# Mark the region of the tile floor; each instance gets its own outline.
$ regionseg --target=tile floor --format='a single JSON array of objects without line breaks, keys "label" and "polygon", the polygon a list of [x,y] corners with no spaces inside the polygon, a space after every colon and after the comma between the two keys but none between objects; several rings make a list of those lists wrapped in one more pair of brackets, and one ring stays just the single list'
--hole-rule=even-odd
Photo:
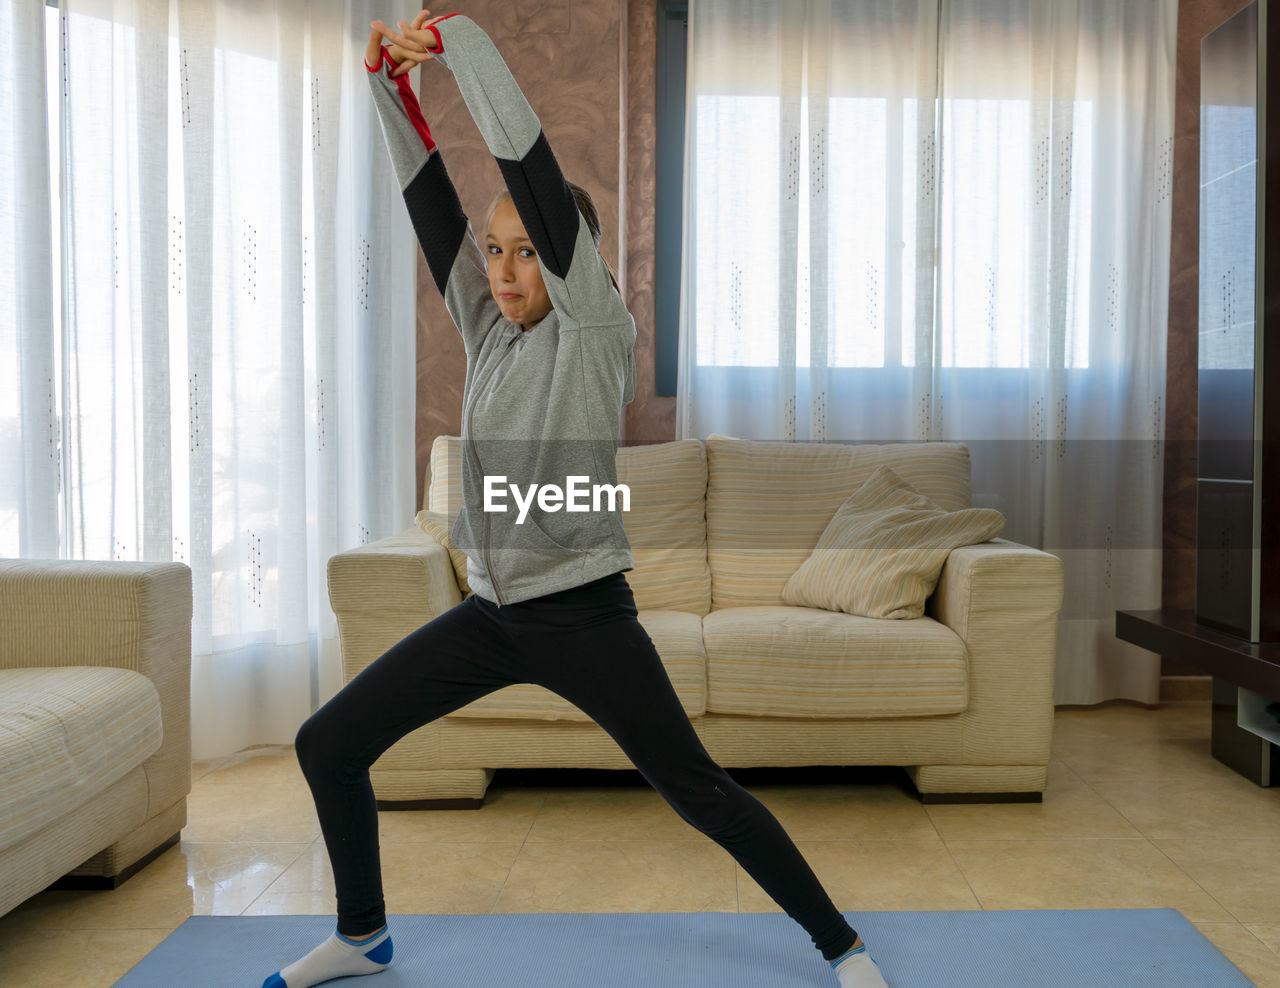
[{"label": "tile floor", "polygon": [[[884,773],[838,784],[746,784],[778,815],[842,910],[893,910],[1170,907],[1178,909],[1259,986],[1280,986],[1280,788],[1261,789],[1217,762],[1209,754],[1209,704],[1203,701],[1167,703],[1155,710],[1123,704],[1058,710],[1049,785],[1043,804],[924,806]],[[723,850],[689,828],[652,791],[622,786],[511,785],[495,787],[481,811],[382,812],[380,824],[388,912],[771,911],[777,908]],[[290,748],[256,748],[213,763],[196,763],[183,840],[114,892],[43,892],[0,919],[0,986],[109,986],[190,915],[332,914],[332,877],[310,797]]]}]

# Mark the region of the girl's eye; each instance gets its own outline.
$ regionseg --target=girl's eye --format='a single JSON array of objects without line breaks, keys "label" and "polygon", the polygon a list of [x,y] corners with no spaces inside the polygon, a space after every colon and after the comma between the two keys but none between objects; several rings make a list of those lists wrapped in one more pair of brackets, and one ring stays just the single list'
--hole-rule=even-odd
[{"label": "girl's eye", "polygon": [[496,245],[488,245],[487,249],[490,254],[500,253],[500,248]]},{"label": "girl's eye", "polygon": [[520,253],[522,257],[530,258],[536,256],[534,250],[531,248],[525,247],[527,248],[521,248]]}]

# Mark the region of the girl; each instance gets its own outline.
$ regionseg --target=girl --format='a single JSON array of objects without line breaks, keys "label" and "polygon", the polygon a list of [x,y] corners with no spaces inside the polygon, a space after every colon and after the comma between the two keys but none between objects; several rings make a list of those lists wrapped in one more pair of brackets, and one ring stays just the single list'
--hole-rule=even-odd
[{"label": "girl", "polygon": [[[620,408],[635,396],[634,323],[599,252],[599,220],[586,192],[566,182],[528,103],[486,33],[457,13],[426,20],[425,9],[397,33],[373,21],[365,63],[385,138],[420,245],[466,348],[467,366],[463,404],[463,502],[451,536],[468,556],[468,581],[474,593],[389,649],[303,724],[295,740],[299,761],[311,789],[333,870],[338,904],[337,931],[316,949],[267,979],[263,988],[305,988],[336,977],[381,972],[393,958],[381,886],[376,805],[367,769],[396,739],[504,685],[529,681],[565,697],[600,725],[683,819],[719,843],[810,935],[844,988],[886,985],[875,963],[772,814],[712,761],[691,726],[638,614],[625,574],[633,564],[618,510],[569,513],[540,503],[518,522],[515,511],[485,510],[486,478],[502,477],[519,488],[583,477],[617,486],[615,458]],[[489,213],[482,257],[409,81],[408,71],[429,59],[449,67],[507,185]]]}]

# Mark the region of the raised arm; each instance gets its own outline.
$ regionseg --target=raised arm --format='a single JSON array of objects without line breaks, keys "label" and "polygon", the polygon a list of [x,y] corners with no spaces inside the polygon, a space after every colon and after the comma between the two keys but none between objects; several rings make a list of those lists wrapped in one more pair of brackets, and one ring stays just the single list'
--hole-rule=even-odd
[{"label": "raised arm", "polygon": [[415,232],[436,285],[468,351],[477,350],[486,333],[501,316],[489,288],[484,259],[407,76],[390,77],[398,62],[387,48],[379,45],[374,31],[364,61],[385,141]]},{"label": "raised arm", "polygon": [[425,25],[427,51],[452,71],[465,102],[499,168],[538,257],[550,299],[561,316],[579,324],[624,322],[629,316],[543,132],[540,123],[492,41],[482,29],[465,15],[451,14]]}]

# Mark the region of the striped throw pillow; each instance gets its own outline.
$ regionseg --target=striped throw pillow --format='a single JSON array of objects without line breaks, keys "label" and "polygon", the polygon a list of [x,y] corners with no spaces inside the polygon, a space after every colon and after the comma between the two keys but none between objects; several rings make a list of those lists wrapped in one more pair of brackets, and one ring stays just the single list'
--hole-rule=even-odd
[{"label": "striped throw pillow", "polygon": [[947,557],[953,548],[984,542],[996,537],[1004,529],[1005,517],[994,509],[963,509],[946,512],[887,467],[881,467],[838,507],[808,559],[794,572],[783,587],[782,598],[785,604],[812,607],[875,618],[900,619],[922,617],[926,600],[933,591]]},{"label": "striped throw pillow", "polygon": [[453,544],[451,534],[453,519],[445,513],[427,510],[420,510],[415,517],[415,523],[420,529],[440,542],[448,551],[459,587],[464,597],[471,592],[467,580],[467,556],[461,549]]},{"label": "striped throw pillow", "polygon": [[783,606],[782,589],[788,579],[808,557],[838,507],[881,466],[890,467],[942,509],[962,509],[971,506],[969,452],[963,444],[943,442],[879,444],[743,440],[715,434],[707,436],[708,476],[706,503],[706,532],[714,607]]}]

